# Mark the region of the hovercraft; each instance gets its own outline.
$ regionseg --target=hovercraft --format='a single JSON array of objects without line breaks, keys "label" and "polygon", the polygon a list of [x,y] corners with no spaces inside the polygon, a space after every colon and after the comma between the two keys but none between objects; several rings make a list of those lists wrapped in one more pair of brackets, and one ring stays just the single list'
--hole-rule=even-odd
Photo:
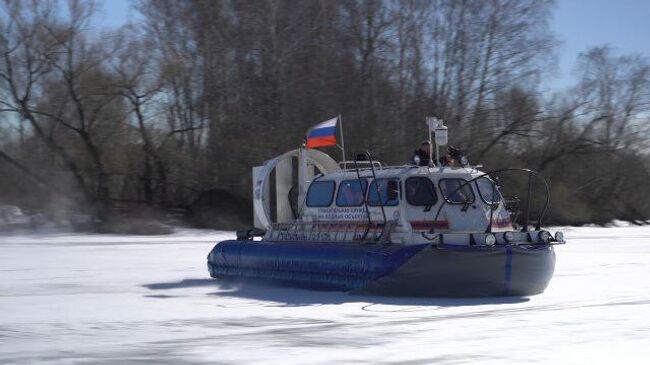
[{"label": "hovercraft", "polygon": [[[553,234],[541,228],[549,201],[548,185],[540,174],[527,169],[511,169],[483,172],[460,157],[458,166],[441,166],[437,152],[433,166],[385,166],[371,158],[369,153],[356,154],[352,161],[338,162],[319,150],[298,148],[253,168],[253,197],[255,228],[237,232],[237,239],[219,242],[208,255],[208,270],[213,278],[240,278],[280,282],[303,287],[332,289],[358,293],[397,296],[423,296],[427,297],[526,296],[542,293],[549,283],[555,268],[554,245],[565,243],[562,232]],[[526,208],[516,226],[517,200],[502,195],[498,177],[504,173],[521,173],[527,180]],[[430,128],[430,134],[435,131],[436,149],[447,144],[446,128],[440,123]],[[545,197],[532,197],[534,182],[540,180],[544,189]],[[531,218],[532,200],[543,202],[536,219]]]}]

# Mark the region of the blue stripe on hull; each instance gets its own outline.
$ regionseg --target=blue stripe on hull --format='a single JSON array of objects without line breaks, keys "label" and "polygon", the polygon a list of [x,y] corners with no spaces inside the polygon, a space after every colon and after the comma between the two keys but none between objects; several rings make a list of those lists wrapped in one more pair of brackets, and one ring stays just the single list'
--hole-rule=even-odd
[{"label": "blue stripe on hull", "polygon": [[505,267],[504,272],[505,270],[505,287],[504,289],[506,294],[510,294],[512,289],[512,250],[511,246],[507,246],[506,249],[506,260]]},{"label": "blue stripe on hull", "polygon": [[335,136],[336,132],[336,127],[325,127],[323,128],[315,129],[310,132],[309,133],[308,138],[322,137],[329,136]]}]

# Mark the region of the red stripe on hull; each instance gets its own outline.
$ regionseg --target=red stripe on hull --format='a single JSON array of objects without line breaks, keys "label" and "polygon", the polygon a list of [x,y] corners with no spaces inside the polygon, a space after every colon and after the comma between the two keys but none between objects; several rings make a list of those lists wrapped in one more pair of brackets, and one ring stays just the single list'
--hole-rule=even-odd
[{"label": "red stripe on hull", "polygon": [[306,147],[309,148],[314,148],[330,146],[335,146],[336,144],[336,136],[324,136],[326,137],[309,138],[306,143]]},{"label": "red stripe on hull", "polygon": [[413,230],[428,230],[432,228],[439,229],[449,229],[449,225],[448,221],[434,221],[436,222],[428,221],[410,221],[411,226]]},{"label": "red stripe on hull", "polygon": [[511,219],[504,219],[500,220],[496,219],[492,221],[492,226],[498,228],[511,228],[512,230],[512,224],[510,220]]}]

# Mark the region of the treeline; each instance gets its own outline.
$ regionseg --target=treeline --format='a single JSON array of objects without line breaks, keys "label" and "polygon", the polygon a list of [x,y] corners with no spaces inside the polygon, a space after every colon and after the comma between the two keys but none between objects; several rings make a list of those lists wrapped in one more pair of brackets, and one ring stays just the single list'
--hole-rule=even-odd
[{"label": "treeline", "polygon": [[548,26],[554,5],[552,1],[527,0],[462,1],[442,0],[418,1],[329,0],[185,1],[142,0],[134,3],[138,22],[105,32],[92,27],[98,9],[93,1],[3,1],[0,17],[0,202],[36,209],[84,209],[100,219],[108,219],[126,202],[165,209],[188,208],[203,196],[217,204],[227,194],[231,206],[250,200],[250,168],[284,151],[298,147],[308,127],[338,114],[343,116],[348,150],[371,150],[382,162],[403,164],[426,134],[424,116],[443,118],[451,130],[451,143],[467,152],[472,161],[488,168],[525,167],[540,171],[550,179],[553,193],[551,221],[558,224],[604,223],[614,219],[641,221],[650,219],[650,164],[648,157],[648,123],[650,116],[650,67],[647,59],[632,55],[619,56],[607,46],[586,50],[577,61],[578,82],[569,90],[551,93],[540,86],[551,75],[558,43]]}]

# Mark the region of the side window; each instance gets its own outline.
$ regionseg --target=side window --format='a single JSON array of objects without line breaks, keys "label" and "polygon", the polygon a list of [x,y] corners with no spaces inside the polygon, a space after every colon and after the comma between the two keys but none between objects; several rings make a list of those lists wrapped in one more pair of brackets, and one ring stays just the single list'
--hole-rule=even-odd
[{"label": "side window", "polygon": [[396,206],[399,202],[399,187],[398,180],[396,179],[379,178],[372,181],[369,188],[367,201],[370,206]]},{"label": "side window", "polygon": [[435,188],[432,181],[425,177],[411,177],[407,179],[405,184],[406,196],[408,203],[414,206],[432,206],[436,204],[437,200],[437,196],[435,192]]},{"label": "side window", "polygon": [[336,204],[337,206],[346,207],[357,206],[361,206],[364,201],[367,184],[366,180],[345,180],[340,183],[337,195]]},{"label": "side window", "polygon": [[478,189],[479,194],[484,202],[487,204],[491,204],[498,203],[501,199],[501,195],[498,189],[494,190],[492,182],[493,181],[486,177],[481,177],[475,181]]},{"label": "side window", "polygon": [[307,207],[326,207],[331,205],[335,188],[335,181],[314,181],[310,186],[307,194],[306,203]]},{"label": "side window", "polygon": [[440,189],[443,195],[447,202],[453,204],[469,204],[474,202],[475,198],[470,184],[466,184],[467,181],[463,179],[441,179],[439,182]]}]

